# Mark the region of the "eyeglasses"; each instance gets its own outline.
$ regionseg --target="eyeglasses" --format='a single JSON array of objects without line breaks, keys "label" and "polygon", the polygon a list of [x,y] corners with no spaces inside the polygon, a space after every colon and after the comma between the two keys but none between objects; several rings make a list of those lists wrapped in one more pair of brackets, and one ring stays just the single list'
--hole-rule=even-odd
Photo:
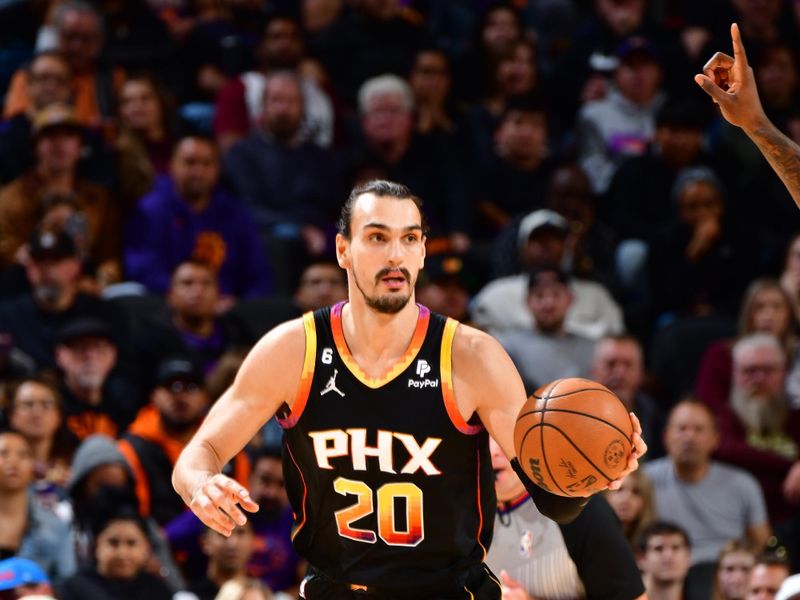
[{"label": "eyeglasses", "polygon": [[27,399],[23,399],[15,402],[13,406],[17,410],[24,412],[31,412],[36,408],[45,411],[54,410],[57,406],[55,399],[45,399],[39,400]]}]

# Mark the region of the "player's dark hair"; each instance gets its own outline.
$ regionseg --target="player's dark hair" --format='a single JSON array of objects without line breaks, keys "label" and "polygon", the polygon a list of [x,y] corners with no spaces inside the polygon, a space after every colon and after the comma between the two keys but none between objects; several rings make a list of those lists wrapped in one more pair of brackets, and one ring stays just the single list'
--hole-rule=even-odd
[{"label": "player's dark hair", "polygon": [[427,220],[424,213],[422,200],[411,192],[409,188],[402,184],[385,180],[372,180],[355,186],[350,193],[342,208],[337,225],[338,232],[348,240],[352,238],[351,223],[353,209],[357,200],[361,195],[370,194],[379,197],[388,197],[402,200],[409,199],[413,201],[420,213],[422,230],[425,236],[428,232]]},{"label": "player's dark hair", "polygon": [[637,543],[637,548],[638,552],[643,553],[647,550],[647,544],[652,537],[659,535],[680,535],[682,538],[687,548],[691,548],[691,542],[687,533],[682,527],[674,523],[666,521],[658,520],[645,527],[641,534]]}]

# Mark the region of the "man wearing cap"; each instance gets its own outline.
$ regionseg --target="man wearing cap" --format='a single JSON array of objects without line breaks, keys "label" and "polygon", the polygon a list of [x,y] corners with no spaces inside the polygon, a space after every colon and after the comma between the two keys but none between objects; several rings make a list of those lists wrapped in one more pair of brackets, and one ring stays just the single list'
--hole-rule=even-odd
[{"label": "man wearing cap", "polygon": [[594,191],[599,194],[605,193],[615,172],[624,158],[642,154],[655,133],[655,113],[665,100],[661,90],[662,70],[655,48],[647,39],[636,36],[624,41],[617,50],[619,64],[613,76],[614,86],[603,99],[587,103],[580,111],[578,118],[578,130],[580,162],[591,178]]},{"label": "man wearing cap", "polygon": [[127,348],[129,336],[126,322],[112,304],[79,290],[83,263],[73,238],[63,230],[36,230],[29,240],[29,256],[24,269],[31,289],[0,303],[0,330],[10,335],[13,344],[33,359],[39,368],[56,367],[54,351],[57,332],[68,322],[80,316],[95,316],[107,320],[113,328],[122,348]]},{"label": "man wearing cap", "polygon": [[434,311],[467,324],[470,320],[469,311],[469,304],[471,293],[474,289],[475,277],[471,275],[463,257],[454,255],[434,255],[426,258],[425,270],[421,272],[417,281],[416,295],[419,302]]},{"label": "man wearing cap", "polygon": [[70,232],[77,242],[82,255],[102,270],[118,269],[119,254],[118,239],[120,225],[118,212],[105,188],[80,179],[77,174],[77,166],[81,156],[83,130],[69,105],[54,103],[40,110],[34,118],[33,127],[36,162],[30,170],[7,185],[0,189],[0,268],[6,268],[18,261],[24,260],[24,255],[20,251],[27,237],[40,225],[49,230],[64,229]]},{"label": "man wearing cap", "polygon": [[[564,217],[548,209],[540,209],[525,216],[520,222],[517,239],[520,262],[525,273],[499,278],[486,285],[473,300],[471,312],[477,326],[494,334],[513,328],[533,330],[534,318],[527,306],[528,288],[528,271],[547,264],[563,265],[567,251],[569,238],[568,223]],[[569,285],[573,298],[566,317],[565,328],[571,332],[579,333],[595,339],[608,333],[621,333],[624,328],[622,312],[606,288],[597,282],[571,277]]]},{"label": "man wearing cap", "polygon": [[[35,594],[52,595],[53,589],[48,576],[38,564],[30,559],[14,557],[0,561],[0,598],[7,598],[12,599],[27,597]],[[12,595],[7,596],[8,592]]]},{"label": "man wearing cap", "polygon": [[[143,513],[150,515],[162,526],[186,510],[184,503],[171,486],[171,473],[180,453],[192,437],[204,418],[210,403],[210,398],[201,372],[189,357],[177,356],[163,360],[157,369],[157,383],[150,396],[150,404],[141,409],[119,443],[119,448],[136,476],[136,492]],[[228,474],[244,485],[248,482],[249,464],[244,454],[238,454],[230,464]]]},{"label": "man wearing cap", "polygon": [[590,371],[595,342],[588,337],[566,331],[564,325],[567,312],[573,298],[569,285],[569,276],[555,265],[539,267],[529,274],[527,305],[537,324],[531,328],[511,328],[496,337],[508,353],[521,375],[529,395],[539,387],[556,379],[570,377],[588,377]]},{"label": "man wearing cap", "polygon": [[120,434],[133,421],[140,406],[137,389],[133,382],[122,377],[119,373],[111,375],[117,361],[117,348],[111,326],[107,322],[95,317],[80,317],[66,323],[58,333],[56,348],[56,361],[62,373],[60,389],[62,395],[65,424],[80,441],[93,433],[101,433],[114,437]]}]

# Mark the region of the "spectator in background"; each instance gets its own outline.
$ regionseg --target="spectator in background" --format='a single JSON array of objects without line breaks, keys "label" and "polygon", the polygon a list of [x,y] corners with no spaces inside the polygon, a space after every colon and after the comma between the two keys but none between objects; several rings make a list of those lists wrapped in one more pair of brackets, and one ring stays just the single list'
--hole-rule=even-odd
[{"label": "spectator in background", "polygon": [[61,397],[55,387],[41,378],[30,378],[21,381],[10,390],[8,403],[5,408],[7,422],[10,427],[24,436],[29,443],[34,461],[34,492],[42,504],[52,509],[61,498],[69,475],[73,453],[76,445],[74,440],[63,425],[64,411]]},{"label": "spectator in background", "polygon": [[[523,272],[493,280],[480,290],[472,303],[471,310],[474,322],[479,327],[495,334],[511,328],[532,329],[534,325],[533,316],[527,306],[529,271],[545,265],[564,265],[567,260],[569,234],[568,223],[564,217],[548,209],[541,209],[530,213],[520,221],[515,237],[515,242]],[[600,283],[570,276],[570,289],[573,301],[567,314],[565,326],[570,332],[582,334],[595,339],[607,333],[622,333],[623,327],[622,312],[607,290]]]},{"label": "spectator in background", "polygon": [[414,97],[415,115],[416,120],[415,129],[418,134],[425,135],[436,135],[453,136],[457,133],[458,125],[457,118],[450,113],[449,99],[452,83],[452,78],[449,59],[446,53],[436,48],[421,49],[415,56],[414,63],[408,78],[409,84]]},{"label": "spectator in background", "polygon": [[476,277],[463,257],[451,255],[434,255],[426,258],[425,270],[421,271],[417,281],[415,296],[419,302],[434,311],[464,323],[470,321],[469,310],[469,304],[472,293],[475,288]]},{"label": "spectator in background", "polygon": [[95,432],[115,437],[122,434],[135,417],[142,403],[139,397],[142,388],[125,376],[122,368],[115,370],[118,365],[118,346],[110,324],[100,319],[91,317],[81,317],[67,322],[58,332],[55,349],[56,361],[62,373],[60,389],[63,400],[64,421],[70,432],[80,441]]},{"label": "spectator in background", "polygon": [[713,593],[710,600],[745,600],[747,594],[749,577],[757,556],[751,546],[739,540],[732,540],[725,544],[721,550],[717,559]]},{"label": "spectator in background", "polygon": [[469,112],[469,118],[473,150],[478,161],[483,165],[491,156],[495,144],[494,139],[510,98],[532,96],[535,92],[540,79],[536,61],[536,48],[532,42],[524,39],[518,39],[511,43],[509,48],[493,59],[490,65],[490,82],[486,90],[487,96]]},{"label": "spectator in background", "polygon": [[207,138],[190,135],[182,138],[174,147],[169,176],[139,201],[126,225],[123,259],[127,278],[144,284],[152,292],[165,294],[173,270],[182,261],[191,258],[207,262],[218,272],[221,291],[231,304],[235,298],[267,294],[272,290],[271,274],[264,248],[250,212],[219,185],[220,160],[215,142]]},{"label": "spectator in background", "polygon": [[784,559],[771,555],[767,554],[759,557],[750,572],[747,588],[746,600],[775,600],[778,592],[784,580],[790,575],[790,571],[788,563]]},{"label": "spectator in background", "polygon": [[612,510],[601,496],[593,497],[579,517],[567,525],[558,525],[540,513],[497,443],[490,439],[491,464],[497,476],[495,484],[498,506],[494,527],[494,538],[486,560],[487,565],[498,575],[503,587],[503,598],[518,600],[573,598],[641,598],[643,588],[633,555]]},{"label": "spectator in background", "polygon": [[795,323],[800,321],[800,234],[795,234],[790,240],[785,249],[784,261],[782,267],[782,272],[780,276],[780,285],[786,292],[790,300]]},{"label": "spectator in background", "polygon": [[67,228],[76,238],[84,257],[97,268],[99,281],[108,282],[119,281],[119,250],[117,239],[120,226],[118,209],[105,188],[81,179],[76,170],[81,156],[83,128],[77,120],[71,108],[62,104],[51,104],[37,113],[33,125],[36,163],[28,172],[0,189],[0,267],[7,268],[16,261],[21,261],[20,249],[40,222],[48,229]]},{"label": "spectator in background", "polygon": [[590,181],[586,173],[579,165],[567,163],[555,168],[547,184],[546,199],[546,207],[564,217],[568,222],[570,237],[571,268],[574,276],[598,281],[610,289],[618,288],[618,277],[615,270],[614,254],[616,247],[616,231],[608,226],[598,215],[598,206],[592,192]]},{"label": "spectator in background", "polygon": [[672,192],[673,206],[677,218],[666,225],[651,243],[648,262],[649,284],[653,316],[662,321],[680,316],[716,314],[735,316],[741,295],[756,271],[756,254],[746,233],[739,230],[728,209],[721,183],[715,174],[707,167],[683,169],[676,179]]},{"label": "spectator in background", "polygon": [[401,182],[426,201],[424,209],[431,230],[427,246],[429,255],[441,252],[465,253],[469,246],[473,215],[471,197],[463,180],[463,164],[459,163],[460,157],[447,150],[447,144],[440,138],[416,135],[414,131],[414,102],[412,92],[406,81],[396,75],[382,75],[368,80],[359,88],[358,105],[364,142],[363,154],[352,159],[354,171],[364,168],[375,169],[383,177]]},{"label": "spectator in background", "polygon": [[643,350],[638,340],[630,335],[605,335],[598,340],[594,350],[590,378],[604,385],[617,395],[629,411],[636,413],[642,426],[642,434],[648,441],[648,460],[658,459],[665,454],[661,439],[666,420],[663,411],[656,400],[641,387],[645,376],[644,357]]},{"label": "spectator in background", "polygon": [[480,98],[492,85],[493,67],[499,58],[509,52],[517,41],[522,40],[525,34],[523,21],[519,12],[513,4],[508,2],[496,2],[487,6],[481,14],[477,15],[480,19],[474,29],[477,34],[474,40],[465,40],[466,50],[455,65],[457,92],[457,96],[471,102]]},{"label": "spectator in background", "polygon": [[661,87],[663,75],[657,52],[651,42],[641,37],[632,37],[622,43],[617,51],[619,63],[614,74],[615,85],[603,99],[590,102],[583,106],[578,117],[578,134],[580,145],[580,162],[592,181],[594,191],[599,194],[606,192],[616,171],[624,158],[643,154],[655,134],[655,114],[665,99]]},{"label": "spectator in background", "polygon": [[327,28],[316,33],[309,41],[310,52],[321,61],[339,97],[350,107],[355,107],[359,87],[367,80],[383,73],[405,74],[409,72],[417,49],[427,45],[427,34],[420,20],[409,18],[414,14],[405,9],[395,0],[367,0],[349,8]]},{"label": "spectator in background", "polygon": [[30,239],[28,249],[29,260],[25,264],[26,275],[31,289],[0,304],[0,330],[9,333],[13,344],[32,358],[39,369],[56,366],[54,350],[57,333],[67,322],[82,316],[92,316],[104,319],[110,323],[119,341],[123,364],[127,358],[128,328],[111,304],[83,292],[79,288],[83,267],[83,262],[73,238],[62,229],[54,232],[37,230]]},{"label": "spectator in background", "polygon": [[[759,278],[752,281],[746,290],[742,300],[738,323],[738,338],[759,332],[772,334],[780,341],[788,359],[789,371],[786,378],[786,390],[793,405],[800,401],[800,365],[797,361],[797,322],[794,316],[791,298],[777,280],[769,278]],[[732,348],[736,339],[723,339],[710,344],[703,356],[697,375],[695,389],[698,397],[711,404],[718,404],[729,396],[731,388],[732,366]]]},{"label": "spectator in background", "polygon": [[636,549],[640,537],[645,528],[655,520],[656,514],[654,495],[652,484],[643,469],[639,469],[626,477],[619,489],[604,492],[607,500],[622,525],[625,536],[631,548]]},{"label": "spectator in background", "polygon": [[643,154],[624,158],[612,180],[602,207],[601,218],[612,227],[620,242],[617,254],[619,276],[626,289],[640,298],[645,294],[646,260],[650,244],[664,226],[675,218],[671,193],[678,173],[689,167],[713,164],[712,158],[703,148],[704,107],[683,99],[667,101],[655,114],[655,135]]},{"label": "spectator in background", "polygon": [[544,107],[527,97],[511,97],[507,102],[495,132],[494,152],[487,164],[482,165],[482,179],[477,207],[483,236],[490,240],[494,239],[498,232],[509,226],[514,219],[544,205],[547,185],[553,166],[548,159],[550,152],[548,145],[548,119]]},{"label": "spectator in background", "polygon": [[128,600],[172,600],[173,594],[162,578],[148,573],[145,568],[151,552],[146,525],[134,507],[127,505],[106,507],[98,514],[94,515],[93,530],[95,540],[94,557],[96,561],[57,586],[57,597],[62,600],[106,600],[110,598],[124,598]]},{"label": "spectator in background", "polygon": [[[67,484],[67,507],[59,512],[67,514],[66,518],[71,528],[70,536],[76,552],[79,567],[89,567],[95,562],[94,551],[96,544],[94,522],[98,515],[106,509],[109,503],[137,505],[134,475],[125,458],[117,447],[117,442],[107,435],[91,435],[83,441],[75,453],[69,480]],[[153,571],[160,573],[174,591],[181,590],[184,584],[159,525],[150,517],[143,517],[153,554],[149,561]]]},{"label": "spectator in background", "polygon": [[[249,516],[255,538],[255,549],[247,567],[247,574],[265,583],[273,590],[296,596],[298,584],[305,574],[305,563],[299,559],[291,543],[291,534],[294,527],[293,516],[285,488],[280,450],[266,446],[255,452],[252,461],[253,465],[248,488],[253,499],[259,506],[259,511]],[[166,525],[166,532],[175,556],[183,560],[185,570],[193,578],[202,576],[206,569],[205,558],[199,552],[199,543],[207,528],[189,510]]]},{"label": "spectator in background", "polygon": [[336,262],[318,261],[307,266],[303,272],[294,294],[294,302],[301,312],[313,311],[323,307],[330,306],[347,298],[347,282],[345,272]]},{"label": "spectator in background", "polygon": [[298,128],[299,141],[312,143],[324,148],[332,146],[334,134],[334,109],[328,95],[313,79],[302,72],[303,63],[307,62],[302,31],[296,20],[285,15],[275,15],[266,26],[256,56],[259,62],[258,70],[249,71],[231,79],[222,89],[217,99],[214,120],[214,133],[223,152],[258,128],[263,118],[264,97],[270,73],[285,71],[294,73],[300,86],[300,100],[302,108]]},{"label": "spectator in background", "polygon": [[705,598],[709,595],[712,584],[712,567],[725,543],[732,539],[748,539],[755,549],[764,548],[771,533],[763,494],[756,480],[747,471],[711,460],[711,456],[719,442],[714,415],[706,404],[689,397],[679,402],[672,408],[664,435],[668,456],[646,463],[644,467],[653,484],[657,509],[660,515],[668,515],[685,528],[692,542],[692,563],[696,566],[705,563],[708,567]]},{"label": "spectator in background", "polygon": [[530,273],[528,292],[528,307],[534,317],[535,327],[528,329],[511,329],[499,335],[498,339],[515,364],[520,373],[528,395],[541,386],[556,379],[568,377],[588,377],[595,345],[594,340],[579,334],[572,333],[565,329],[566,314],[573,299],[569,286],[569,276],[555,266],[544,266]]},{"label": "spectator in background", "polygon": [[290,264],[291,285],[283,284],[283,292],[291,289],[305,259],[321,256],[328,246],[326,231],[334,220],[333,207],[339,191],[339,182],[333,159],[330,153],[302,137],[303,103],[301,81],[296,74],[288,71],[277,71],[265,79],[259,126],[255,131],[232,147],[224,156],[224,171],[227,180],[252,211],[277,265]]},{"label": "spectator in background", "polygon": [[[107,126],[114,118],[113,101],[124,79],[123,69],[106,65],[101,61],[101,51],[104,43],[103,20],[101,15],[91,4],[78,0],[66,0],[59,3],[54,13],[53,24],[57,40],[56,49],[68,60],[72,73],[72,87],[76,117],[85,127],[96,128]],[[5,98],[4,115],[7,119],[16,114],[26,112],[31,103],[28,91],[28,72],[21,70],[14,75]]]},{"label": "spectator in background", "polygon": [[646,528],[640,538],[638,545],[638,563],[644,582],[648,600],[680,600],[683,596],[683,589],[691,561],[691,543],[686,531],[678,525],[663,521],[656,521]]},{"label": "spectator in background", "polygon": [[150,192],[157,178],[168,175],[171,155],[175,141],[172,128],[172,120],[165,92],[153,77],[146,75],[129,77],[121,87],[118,98],[119,130],[115,143],[121,203],[126,212],[132,210],[137,200]]},{"label": "spectator in background", "polygon": [[166,310],[149,316],[137,334],[136,341],[140,370],[148,385],[154,382],[158,364],[167,357],[179,354],[190,355],[206,375],[212,371],[225,353],[245,344],[246,335],[233,319],[217,313],[221,294],[215,270],[203,261],[187,260],[178,264],[173,272],[167,296]]},{"label": "spectator in background", "polygon": [[69,576],[76,570],[75,557],[66,526],[49,510],[34,501],[29,489],[34,480],[34,459],[30,446],[22,434],[12,431],[0,432],[0,500],[4,508],[0,516],[0,523],[2,555],[29,559],[39,564],[54,582]]},{"label": "spectator in background", "polygon": [[748,471],[759,480],[766,499],[770,520],[779,538],[788,542],[792,541],[788,520],[796,514],[796,507],[800,494],[800,452],[798,448],[800,437],[800,410],[792,409],[787,405],[784,387],[786,360],[782,347],[773,335],[757,333],[742,338],[733,346],[733,383],[729,397],[707,402],[716,415],[720,434],[720,442],[717,454],[719,459],[738,466]]},{"label": "spectator in background", "polygon": [[6,594],[11,593],[10,599],[23,598],[43,598],[48,595],[52,596],[53,588],[47,575],[36,562],[23,558],[8,558],[0,562],[0,592],[4,592],[1,597],[6,598]]},{"label": "spectator in background", "polygon": [[31,100],[27,110],[2,121],[0,125],[0,182],[7,183],[21,175],[35,163],[35,155],[28,147],[32,147],[32,129],[35,115],[48,105],[53,103],[66,104],[70,103],[72,95],[70,65],[60,53],[53,51],[46,51],[34,56],[27,67],[27,81],[28,91]]},{"label": "spectator in background", "polygon": [[255,541],[252,522],[248,520],[245,524],[235,528],[228,538],[208,528],[203,535],[201,545],[203,553],[208,556],[208,565],[205,577],[195,581],[189,586],[188,590],[196,595],[199,600],[215,600],[221,588],[227,581],[240,580],[246,577],[246,565],[254,551]]},{"label": "spectator in background", "polygon": [[[187,358],[176,357],[165,360],[159,365],[156,386],[151,392],[149,405],[142,408],[134,421],[122,437],[119,447],[135,475],[137,496],[143,515],[150,515],[162,526],[185,510],[185,506],[180,497],[173,490],[170,482],[172,469],[181,451],[194,434],[208,411],[210,400],[201,371]],[[240,453],[231,463],[232,477],[244,484],[249,476],[249,465],[245,456]]]}]

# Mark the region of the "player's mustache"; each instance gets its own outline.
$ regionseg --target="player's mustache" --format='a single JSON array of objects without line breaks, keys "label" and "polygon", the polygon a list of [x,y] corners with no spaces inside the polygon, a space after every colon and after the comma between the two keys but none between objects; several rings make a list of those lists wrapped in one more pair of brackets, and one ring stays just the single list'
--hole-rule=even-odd
[{"label": "player's mustache", "polygon": [[410,274],[408,270],[402,267],[400,268],[385,268],[380,270],[376,276],[376,283],[380,281],[382,278],[399,273],[406,279],[406,281],[410,282]]}]

